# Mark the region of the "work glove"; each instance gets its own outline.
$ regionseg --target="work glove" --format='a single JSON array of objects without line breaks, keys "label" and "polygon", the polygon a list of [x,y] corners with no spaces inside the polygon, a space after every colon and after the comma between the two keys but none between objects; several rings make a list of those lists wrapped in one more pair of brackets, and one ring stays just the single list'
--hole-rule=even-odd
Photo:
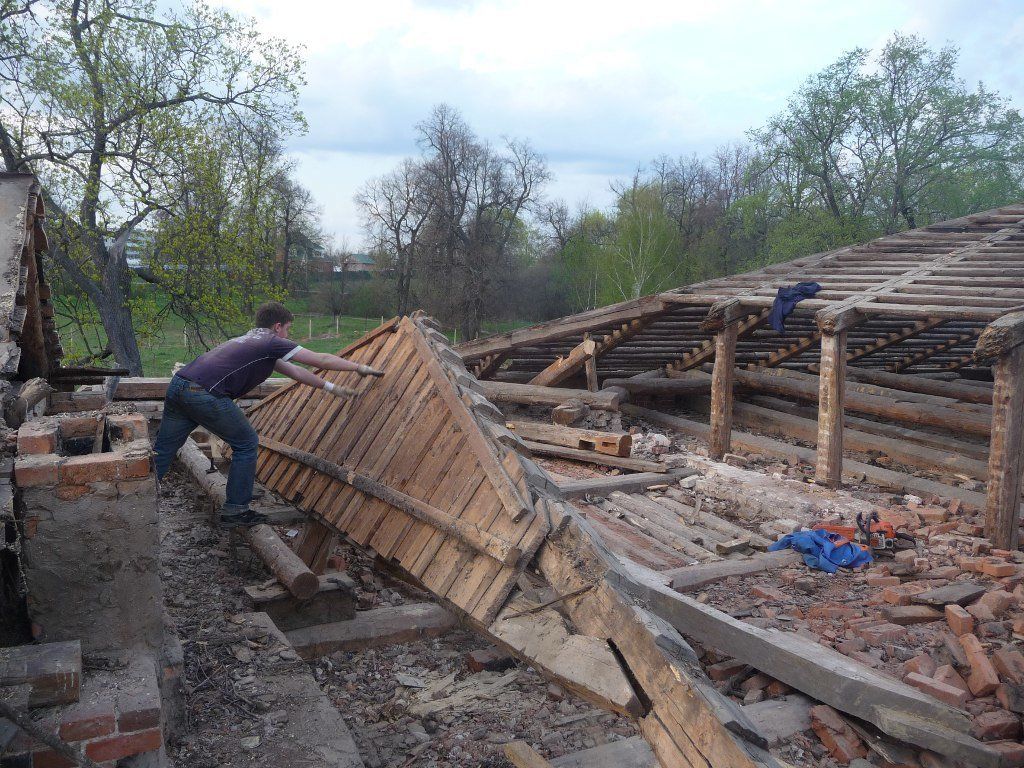
[{"label": "work glove", "polygon": [[373,368],[370,366],[364,364],[360,364],[356,370],[357,373],[362,376],[366,376],[383,377],[384,372]]},{"label": "work glove", "polygon": [[329,382],[324,382],[324,390],[337,397],[343,399],[353,397],[357,392],[353,389],[348,388]]}]

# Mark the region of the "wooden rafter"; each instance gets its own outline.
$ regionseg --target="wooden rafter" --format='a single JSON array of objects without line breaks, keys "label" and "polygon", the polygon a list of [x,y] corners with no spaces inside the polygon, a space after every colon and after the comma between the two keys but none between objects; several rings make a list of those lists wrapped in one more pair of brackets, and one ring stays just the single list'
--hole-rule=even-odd
[{"label": "wooden rafter", "polygon": [[905,357],[898,361],[887,365],[886,369],[892,372],[899,373],[932,357],[976,338],[981,335],[983,328],[979,327],[945,340],[934,346]]},{"label": "wooden rafter", "polygon": [[508,356],[503,353],[496,353],[482,358],[474,367],[473,371],[476,378],[481,379],[489,378],[494,373],[495,373]]},{"label": "wooden rafter", "polygon": [[747,365],[746,369],[753,370],[759,368],[774,367],[801,354],[819,343],[823,334],[819,330],[797,340],[793,343],[771,353],[767,358]]},{"label": "wooden rafter", "polygon": [[858,348],[849,351],[846,359],[847,363],[853,362],[886,348],[902,342],[919,334],[941,326],[946,321],[939,318],[927,318],[916,322],[901,330],[880,338],[873,342]]},{"label": "wooden rafter", "polygon": [[[712,360],[715,356],[715,340],[713,338],[704,342],[695,350],[665,365],[665,370],[680,371],[690,370]],[[737,339],[744,339],[766,323],[770,314],[770,310],[766,309],[749,316],[746,320],[740,321],[737,327]]]}]

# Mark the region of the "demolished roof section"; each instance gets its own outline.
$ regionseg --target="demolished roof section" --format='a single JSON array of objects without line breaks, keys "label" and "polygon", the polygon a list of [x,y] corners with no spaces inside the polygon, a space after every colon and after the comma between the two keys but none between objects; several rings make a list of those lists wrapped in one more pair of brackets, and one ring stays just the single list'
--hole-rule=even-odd
[{"label": "demolished roof section", "polygon": [[[597,345],[589,359],[602,378],[635,375],[660,367],[683,371],[714,359],[713,330],[703,323],[712,304],[732,301],[746,317],[739,330],[736,364],[749,368],[780,366],[805,368],[818,362],[821,332],[833,332],[816,321],[815,313],[853,309],[863,317],[850,339],[850,364],[889,372],[955,372],[975,365],[970,354],[985,325],[1024,303],[1024,203],[956,219],[741,274],[721,278],[464,343],[457,348],[479,377],[541,384],[553,375],[561,380],[582,371],[586,360],[581,346],[589,341]],[[820,283],[822,291],[799,304],[784,337],[767,328],[768,312],[778,288],[809,280]],[[575,367],[569,373],[563,367],[569,359]]]}]

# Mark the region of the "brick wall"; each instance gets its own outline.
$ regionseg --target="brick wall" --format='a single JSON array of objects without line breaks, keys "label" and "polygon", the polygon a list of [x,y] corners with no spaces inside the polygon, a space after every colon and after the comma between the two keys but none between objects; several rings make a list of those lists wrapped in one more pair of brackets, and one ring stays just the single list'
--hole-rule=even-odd
[{"label": "brick wall", "polygon": [[[19,428],[14,478],[21,495],[24,542],[24,560],[29,612],[37,640],[80,639],[86,655],[118,655],[121,650],[139,648],[159,652],[163,633],[161,618],[162,597],[158,571],[159,544],[156,487],[152,472],[146,419],[141,415],[70,414],[33,420]],[[91,453],[100,423],[103,427],[103,451]]]}]

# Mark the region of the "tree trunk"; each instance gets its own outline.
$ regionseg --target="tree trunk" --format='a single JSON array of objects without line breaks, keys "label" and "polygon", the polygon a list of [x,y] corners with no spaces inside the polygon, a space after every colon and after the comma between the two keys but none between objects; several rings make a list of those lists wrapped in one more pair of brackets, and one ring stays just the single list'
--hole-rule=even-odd
[{"label": "tree trunk", "polygon": [[131,376],[142,376],[143,372],[140,352],[134,330],[132,314],[121,279],[108,273],[104,275],[103,300],[97,308],[111,349],[118,364],[128,369]]}]

